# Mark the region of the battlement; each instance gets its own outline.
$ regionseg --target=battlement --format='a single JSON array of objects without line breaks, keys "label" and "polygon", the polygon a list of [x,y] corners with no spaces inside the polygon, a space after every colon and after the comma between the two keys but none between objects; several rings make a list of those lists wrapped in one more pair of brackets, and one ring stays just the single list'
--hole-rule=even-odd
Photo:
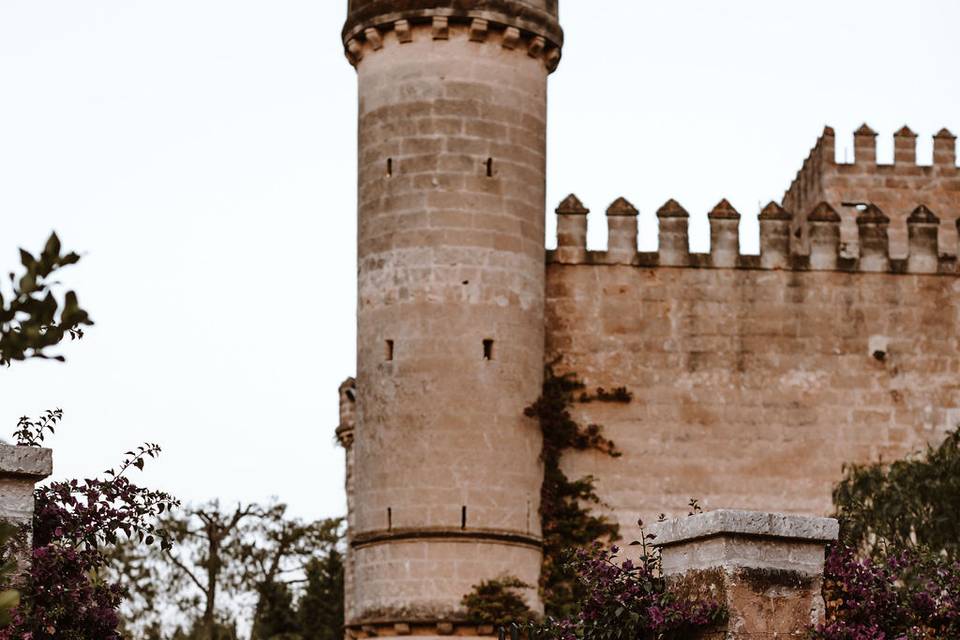
[{"label": "battlement", "polygon": [[957,166],[956,137],[945,128],[933,137],[933,160],[931,165],[917,164],[917,134],[905,126],[893,135],[894,147],[893,164],[879,164],[877,160],[877,133],[865,124],[854,133],[854,157],[851,163],[839,163],[836,159],[836,135],[834,129],[827,127],[811,151],[783,199],[783,207],[798,214],[790,227],[799,239],[793,250],[798,253],[809,251],[809,237],[805,224],[805,214],[820,202],[827,202],[839,212],[842,224],[841,235],[845,256],[857,255],[857,239],[855,230],[857,210],[871,202],[890,216],[891,256],[901,258],[906,254],[908,241],[907,218],[917,206],[923,205],[937,212],[943,222],[940,234],[940,250],[954,256],[957,252],[956,237],[951,232],[954,223],[960,216],[960,170]]},{"label": "battlement", "polygon": [[[658,210],[659,248],[658,252],[639,252],[637,242],[637,210],[626,198],[618,198],[607,210],[608,248],[605,252],[588,250],[586,242],[589,211],[575,195],[570,195],[557,208],[557,249],[548,253],[548,262],[559,264],[628,265],[646,268],[672,267],[731,269],[858,272],[873,273],[958,275],[957,258],[940,252],[940,218],[926,205],[917,206],[907,217],[908,253],[903,259],[891,257],[889,231],[891,220],[881,208],[871,203],[858,208],[856,218],[858,255],[845,257],[841,240],[842,217],[829,202],[820,202],[802,217],[809,231],[809,251],[803,254],[791,251],[791,226],[798,217],[773,201],[760,212],[760,255],[743,255],[740,249],[740,214],[725,198],[709,213],[711,250],[703,255],[689,250],[688,213],[676,200],[670,200]],[[954,227],[954,235],[960,233],[959,220]]]},{"label": "battlement", "polygon": [[442,41],[462,36],[472,42],[498,44],[505,49],[525,51],[530,57],[541,59],[551,73],[558,67],[562,52],[563,34],[556,19],[556,0],[546,2],[549,6],[534,6],[523,0],[487,0],[475,3],[470,10],[457,8],[459,3],[417,0],[387,3],[373,1],[352,3],[343,35],[345,54],[351,65],[356,66],[372,51],[379,51],[387,46],[408,44],[418,39]]}]

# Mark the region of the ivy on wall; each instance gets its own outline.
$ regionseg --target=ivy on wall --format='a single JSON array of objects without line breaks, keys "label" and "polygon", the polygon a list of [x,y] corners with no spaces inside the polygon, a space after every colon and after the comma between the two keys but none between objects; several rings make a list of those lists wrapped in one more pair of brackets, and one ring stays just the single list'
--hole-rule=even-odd
[{"label": "ivy on wall", "polygon": [[558,375],[551,364],[546,367],[542,396],[524,412],[526,416],[538,419],[543,436],[541,459],[544,465],[544,476],[541,492],[540,514],[544,543],[542,568],[539,585],[547,616],[559,619],[575,614],[586,593],[586,588],[569,563],[571,551],[589,546],[598,541],[614,542],[619,536],[619,525],[602,515],[592,514],[591,507],[602,506],[592,475],[570,480],[561,468],[561,459],[565,452],[594,450],[613,457],[621,456],[614,442],[606,438],[600,425],[592,424],[583,427],[570,415],[574,403],[606,402],[629,403],[633,398],[624,387],[609,391],[600,388],[593,394],[587,392],[585,384],[573,373]]},{"label": "ivy on wall", "polygon": [[[540,515],[543,538],[543,558],[539,586],[547,617],[566,620],[576,614],[586,595],[586,587],[578,577],[570,562],[573,551],[591,546],[596,542],[612,542],[619,538],[619,526],[604,516],[592,513],[591,507],[602,506],[592,475],[572,480],[561,470],[561,459],[565,452],[594,450],[612,457],[621,456],[614,442],[605,437],[601,425],[581,426],[570,413],[576,403],[608,402],[630,403],[633,395],[623,386],[609,391],[601,388],[591,394],[575,373],[558,375],[552,363],[546,367],[542,394],[536,402],[525,410],[525,415],[538,420],[543,436],[541,459],[545,468],[541,492]],[[530,620],[533,616],[530,609],[517,609],[519,580],[510,575],[478,585],[462,599],[470,622],[481,623]]]}]

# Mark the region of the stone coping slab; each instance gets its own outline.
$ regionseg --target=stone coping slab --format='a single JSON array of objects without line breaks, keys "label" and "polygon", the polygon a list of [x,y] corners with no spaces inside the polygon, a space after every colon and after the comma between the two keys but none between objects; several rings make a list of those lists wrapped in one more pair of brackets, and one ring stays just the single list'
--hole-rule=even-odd
[{"label": "stone coping slab", "polygon": [[733,535],[782,539],[825,543],[837,540],[839,535],[839,524],[837,519],[776,513],[729,510],[717,510],[688,517],[654,523],[648,526],[648,532],[656,536],[652,543],[656,546],[664,547],[721,535]]},{"label": "stone coping slab", "polygon": [[27,447],[0,444],[0,477],[8,477],[12,476],[33,479],[39,481],[51,475],[53,470],[52,450],[47,448]]}]

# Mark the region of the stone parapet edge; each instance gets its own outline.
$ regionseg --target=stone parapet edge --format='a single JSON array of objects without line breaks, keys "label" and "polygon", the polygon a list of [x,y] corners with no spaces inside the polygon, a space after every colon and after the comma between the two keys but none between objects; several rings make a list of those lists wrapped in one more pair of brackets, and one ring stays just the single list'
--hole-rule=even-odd
[{"label": "stone parapet edge", "polygon": [[50,476],[53,470],[52,450],[46,448],[17,446],[5,444],[0,444],[0,476],[17,477],[38,481]]},{"label": "stone parapet edge", "polygon": [[449,40],[451,26],[465,26],[471,41],[481,43],[494,41],[494,33],[498,34],[498,43],[504,48],[514,50],[525,50],[528,56],[542,59],[548,71],[552,73],[558,67],[562,53],[561,46],[534,32],[523,30],[501,21],[455,16],[429,16],[420,22],[403,19],[387,21],[370,26],[344,40],[345,54],[351,65],[356,66],[371,51],[379,51],[385,47],[384,35],[392,31],[396,34],[398,43],[402,45],[414,41],[415,27],[430,26],[433,40]]},{"label": "stone parapet edge", "polygon": [[731,510],[717,510],[688,517],[654,523],[648,526],[649,533],[655,536],[652,543],[660,548],[723,535],[757,537],[810,542],[831,542],[837,540],[839,535],[839,524],[837,519],[789,514]]}]

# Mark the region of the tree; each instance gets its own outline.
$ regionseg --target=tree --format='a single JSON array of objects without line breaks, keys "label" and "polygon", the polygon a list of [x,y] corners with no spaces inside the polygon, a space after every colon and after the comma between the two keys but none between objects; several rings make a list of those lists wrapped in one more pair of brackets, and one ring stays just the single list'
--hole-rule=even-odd
[{"label": "tree", "polygon": [[294,597],[289,585],[284,582],[270,581],[259,584],[257,591],[258,595],[257,608],[250,640],[273,640],[277,638],[295,636],[299,639],[299,626],[294,608]]},{"label": "tree", "polygon": [[[188,509],[182,513],[169,515],[164,522],[173,535],[174,546],[162,556],[170,563],[170,579],[166,584],[168,594],[185,610],[198,604],[201,610],[197,626],[199,640],[217,640],[224,617],[218,609],[218,598],[222,592],[232,594],[239,590],[242,584],[244,570],[238,553],[246,533],[245,523],[260,515],[261,511],[257,504],[239,505],[234,509],[222,510],[218,501],[214,501],[198,508]],[[191,591],[191,586],[200,592],[199,601]]]},{"label": "tree", "polygon": [[846,468],[844,478],[835,489],[833,495],[837,516],[841,520],[844,543],[878,557],[910,548],[925,548],[953,559],[960,560],[960,489],[960,429],[951,433],[937,448],[929,447],[923,454],[889,464],[854,465]]},{"label": "tree", "polygon": [[312,559],[306,567],[306,586],[298,606],[297,616],[303,640],[341,640],[344,623],[344,569],[343,556],[338,547],[339,540],[328,546],[325,552],[320,557]]},{"label": "tree", "polygon": [[[225,509],[216,501],[197,507],[185,509],[166,516],[165,525],[173,534],[174,544],[168,552],[143,554],[126,552],[115,554],[115,570],[131,588],[135,597],[124,610],[134,632],[144,638],[150,626],[160,623],[163,611],[180,611],[190,618],[182,621],[181,636],[203,640],[218,638],[230,628],[240,611],[252,610],[252,638],[259,640],[295,636],[310,629],[300,625],[301,618],[294,604],[297,594],[312,589],[310,568],[313,561],[340,567],[337,581],[323,592],[324,597],[335,599],[341,612],[335,633],[339,633],[342,622],[342,566],[338,554],[344,528],[340,519],[305,522],[289,516],[285,504],[239,504],[234,508]],[[323,623],[329,618],[318,616]]]},{"label": "tree", "polygon": [[0,291],[0,365],[9,365],[15,361],[23,361],[31,358],[65,360],[61,355],[51,356],[47,351],[68,337],[75,339],[83,337],[83,327],[93,325],[88,313],[79,306],[77,296],[72,290],[64,293],[62,305],[53,294],[59,284],[54,278],[63,267],[76,264],[81,258],[75,253],[63,254],[60,240],[54,232],[50,237],[40,255],[36,257],[21,248],[20,254],[24,273],[18,278],[11,272],[12,295],[6,301]]}]

